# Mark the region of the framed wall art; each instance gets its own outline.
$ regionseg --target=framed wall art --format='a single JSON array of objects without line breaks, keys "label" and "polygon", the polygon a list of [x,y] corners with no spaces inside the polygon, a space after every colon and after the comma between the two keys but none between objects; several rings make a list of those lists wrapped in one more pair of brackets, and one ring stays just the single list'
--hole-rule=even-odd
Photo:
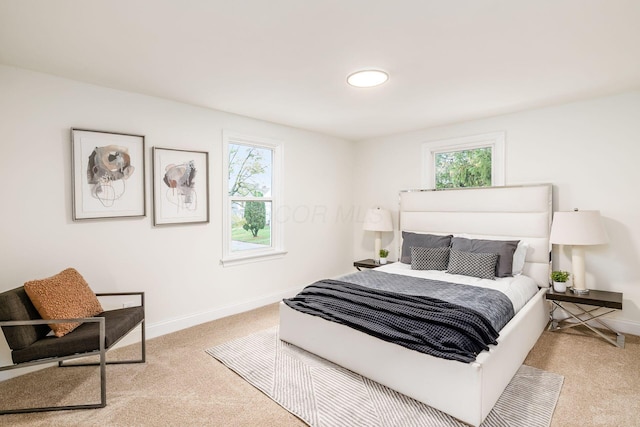
[{"label": "framed wall art", "polygon": [[209,204],[208,197],[209,189],[208,152],[194,151],[153,147],[153,177],[154,225],[159,225],[185,223],[209,223]]},{"label": "framed wall art", "polygon": [[145,186],[145,136],[72,128],[72,167],[73,205],[72,210],[73,220],[125,217],[146,217]]}]

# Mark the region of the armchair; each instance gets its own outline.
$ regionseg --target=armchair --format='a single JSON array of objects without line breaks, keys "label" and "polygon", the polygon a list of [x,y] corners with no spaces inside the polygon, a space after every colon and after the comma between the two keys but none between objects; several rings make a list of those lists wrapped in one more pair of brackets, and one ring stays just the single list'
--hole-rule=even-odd
[{"label": "armchair", "polygon": [[[97,297],[132,295],[139,296],[140,306],[104,311],[95,316],[69,319],[42,319],[37,310],[32,303],[23,286],[0,293],[0,325],[11,350],[12,365],[0,366],[0,371],[24,368],[31,366],[55,362],[61,367],[99,365],[101,402],[77,405],[54,406],[14,409],[0,408],[0,414],[36,412],[76,409],[98,408],[106,406],[106,365],[120,363],[144,363],[146,359],[145,332],[144,292],[110,293],[96,293]],[[141,358],[136,360],[106,361],[106,352],[139,325],[141,326]],[[49,324],[80,322],[78,327],[62,337],[51,336]],[[67,360],[98,355],[100,362],[63,364]]]}]

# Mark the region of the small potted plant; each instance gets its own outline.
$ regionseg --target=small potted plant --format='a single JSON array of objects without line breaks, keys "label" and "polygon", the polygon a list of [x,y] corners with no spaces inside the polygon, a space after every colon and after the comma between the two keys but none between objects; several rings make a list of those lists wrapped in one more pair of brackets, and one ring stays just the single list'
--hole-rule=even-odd
[{"label": "small potted plant", "polygon": [[379,254],[380,260],[380,264],[382,265],[387,263],[387,259],[389,252],[388,250],[384,249],[380,249]]},{"label": "small potted plant", "polygon": [[553,282],[554,291],[562,293],[566,291],[566,283],[569,279],[570,273],[566,271],[553,271],[551,274],[551,278]]}]

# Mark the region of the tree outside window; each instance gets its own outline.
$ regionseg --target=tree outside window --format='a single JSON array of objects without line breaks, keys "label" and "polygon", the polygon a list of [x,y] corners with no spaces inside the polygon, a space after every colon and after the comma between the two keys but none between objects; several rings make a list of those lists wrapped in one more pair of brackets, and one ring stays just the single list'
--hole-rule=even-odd
[{"label": "tree outside window", "polygon": [[498,186],[505,185],[504,168],[505,132],[500,132],[491,133],[427,142],[423,143],[423,187],[430,189],[442,189],[453,188]]},{"label": "tree outside window", "polygon": [[224,132],[223,137],[225,175],[224,182],[226,196],[224,215],[223,265],[232,264],[259,257],[283,255],[281,232],[282,224],[278,224],[273,217],[279,202],[278,184],[280,181],[281,153],[282,149],[280,143],[266,139]]},{"label": "tree outside window", "polygon": [[231,252],[241,251],[271,247],[271,229],[270,225],[272,176],[271,175],[273,154],[271,149],[262,147],[237,144],[229,144],[229,158],[228,171],[229,195],[231,199]]},{"label": "tree outside window", "polygon": [[492,151],[490,147],[485,147],[476,149],[447,152],[440,152],[435,154],[435,189],[467,187],[488,187],[492,185]]}]

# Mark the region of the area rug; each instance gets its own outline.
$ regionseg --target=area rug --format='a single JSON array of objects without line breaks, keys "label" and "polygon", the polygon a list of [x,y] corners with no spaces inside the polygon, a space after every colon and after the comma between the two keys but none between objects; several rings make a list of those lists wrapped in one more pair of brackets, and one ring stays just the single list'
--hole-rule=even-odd
[{"label": "area rug", "polygon": [[[444,413],[292,345],[279,340],[277,327],[210,348],[206,352],[221,362],[297,417],[313,427],[338,426],[417,426],[438,426],[465,427],[465,424]],[[563,381],[562,376],[523,365],[516,374],[481,427],[549,427]]]}]

